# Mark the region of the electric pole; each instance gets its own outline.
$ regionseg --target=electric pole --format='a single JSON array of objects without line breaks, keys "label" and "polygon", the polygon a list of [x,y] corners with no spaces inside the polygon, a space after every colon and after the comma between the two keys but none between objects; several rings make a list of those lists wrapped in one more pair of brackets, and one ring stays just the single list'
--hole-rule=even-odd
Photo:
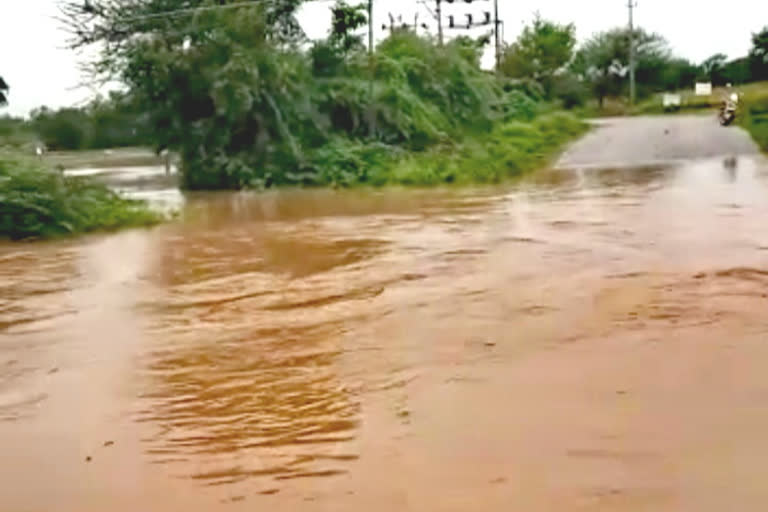
[{"label": "electric pole", "polygon": [[628,4],[629,14],[629,66],[630,88],[630,105],[634,105],[636,98],[636,84],[635,69],[636,65],[634,23],[634,9],[637,5],[634,0],[629,0]]},{"label": "electric pole", "polygon": [[374,138],[376,131],[375,123],[374,98],[374,80],[375,76],[374,71],[374,31],[373,8],[373,0],[368,0],[368,16],[369,32],[368,36],[369,42],[368,52],[369,60],[369,98],[368,119],[369,137]]},{"label": "electric pole", "polygon": [[373,0],[368,0],[368,7],[367,5],[368,13],[368,17],[369,31],[368,35],[369,43],[368,47],[369,55],[372,55],[373,51],[374,43],[374,35],[373,12]]},{"label": "electric pole", "polygon": [[443,47],[444,39],[443,32],[442,17],[441,4],[441,0],[436,0],[436,16],[438,24],[438,37],[439,45]]},{"label": "electric pole", "polygon": [[500,28],[500,24],[498,6],[498,0],[494,0],[494,23],[495,43],[496,71],[498,72],[501,67],[501,47]]}]

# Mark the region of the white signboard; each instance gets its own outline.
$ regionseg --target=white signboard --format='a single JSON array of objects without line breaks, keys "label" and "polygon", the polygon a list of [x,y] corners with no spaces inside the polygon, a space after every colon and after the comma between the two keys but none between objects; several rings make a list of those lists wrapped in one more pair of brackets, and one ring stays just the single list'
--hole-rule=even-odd
[{"label": "white signboard", "polygon": [[712,94],[712,83],[696,83],[695,88],[695,94],[698,96],[707,96]]},{"label": "white signboard", "polygon": [[664,108],[670,109],[675,108],[679,108],[681,105],[681,96],[678,94],[672,94],[668,93],[663,95],[663,104]]}]

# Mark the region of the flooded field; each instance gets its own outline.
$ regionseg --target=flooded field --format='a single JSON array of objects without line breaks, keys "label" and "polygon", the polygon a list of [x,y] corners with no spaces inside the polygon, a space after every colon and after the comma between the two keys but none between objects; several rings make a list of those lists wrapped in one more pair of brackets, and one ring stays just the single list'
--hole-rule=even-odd
[{"label": "flooded field", "polygon": [[640,169],[541,172],[522,184],[476,189],[232,193],[181,196],[171,189],[133,186],[134,192],[184,205],[181,220],[153,229],[46,243],[0,246],[0,510],[98,512],[247,510],[368,511],[683,511],[761,510],[768,501],[768,490],[763,481],[768,424],[768,167],[762,157],[700,160]]}]

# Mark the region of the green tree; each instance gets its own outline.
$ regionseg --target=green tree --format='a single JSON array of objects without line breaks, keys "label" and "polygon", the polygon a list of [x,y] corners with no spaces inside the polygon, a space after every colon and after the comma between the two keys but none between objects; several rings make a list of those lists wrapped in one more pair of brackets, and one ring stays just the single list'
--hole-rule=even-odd
[{"label": "green tree", "polygon": [[338,46],[345,54],[354,49],[363,49],[363,39],[361,35],[354,32],[368,23],[365,4],[359,4],[351,6],[342,0],[338,0],[331,10],[332,14],[332,24],[331,33],[329,39],[331,43]]},{"label": "green tree", "polygon": [[341,73],[344,65],[351,55],[364,49],[362,37],[354,32],[367,23],[367,16],[365,12],[365,6],[361,4],[352,6],[348,5],[342,0],[338,0],[332,9],[332,25],[329,36],[326,40],[318,41],[314,43],[310,51],[314,75],[328,77]]},{"label": "green tree", "polygon": [[[496,76],[479,68],[480,43],[462,38],[440,47],[432,40],[400,29],[381,42],[369,59],[355,33],[364,21],[360,6],[335,5],[333,28],[328,38],[305,51],[302,39],[290,31],[277,30],[269,11],[281,1],[290,12],[297,1],[275,0],[225,10],[216,4],[176,0],[90,0],[95,12],[83,12],[81,4],[72,0],[67,10],[76,46],[98,43],[102,53],[93,70],[125,84],[130,95],[148,115],[155,146],[176,149],[182,157],[183,185],[199,189],[265,187],[275,184],[298,184],[370,182],[370,162],[390,158],[403,148],[420,151],[441,143],[450,144],[469,134],[489,134],[496,120],[529,119],[536,113],[536,103],[517,91],[504,92]],[[216,7],[167,17],[148,15],[191,4]]]},{"label": "green tree", "polygon": [[151,132],[147,116],[143,114],[130,96],[124,93],[112,91],[107,98],[99,96],[92,101],[82,110],[87,118],[89,136],[85,144],[88,149],[98,149],[119,147],[152,145],[152,139],[147,135]]},{"label": "green tree", "polygon": [[757,33],[753,34],[752,39],[753,46],[749,54],[749,63],[752,80],[764,80],[768,79],[768,25],[764,29]]},{"label": "green tree", "polygon": [[742,57],[744,58],[735,59],[726,63],[723,68],[722,73],[725,82],[729,82],[735,84],[743,84],[749,82],[751,79],[751,75],[749,59],[748,57]]},{"label": "green tree", "polygon": [[[628,82],[630,38],[628,29],[620,28],[596,34],[584,43],[577,53],[570,68],[587,83],[602,107],[605,97],[623,95],[626,91]],[[664,88],[664,71],[672,60],[671,52],[665,39],[657,34],[647,32],[641,29],[636,29],[634,35],[636,55],[636,75],[639,95],[643,96]]]},{"label": "green tree", "polygon": [[505,49],[501,61],[500,68],[502,73],[511,78],[530,78],[540,83],[548,96],[551,94],[554,78],[557,73],[563,70],[572,58],[576,44],[575,29],[574,24],[562,25],[543,19],[537,14],[532,23],[524,28],[522,33],[515,42]]},{"label": "green tree", "polygon": [[701,70],[704,77],[715,85],[723,85],[725,81],[723,73],[727,60],[727,55],[718,52],[717,54],[713,55],[700,64]]},{"label": "green tree", "polygon": [[7,94],[9,90],[9,86],[8,85],[2,77],[1,75],[0,77],[0,106],[3,106],[7,104]]},{"label": "green tree", "polygon": [[48,148],[56,150],[76,150],[85,148],[88,141],[90,125],[87,115],[79,109],[71,108],[65,108],[55,111],[44,106],[31,112],[31,126]]},{"label": "green tree", "polygon": [[679,90],[687,88],[692,88],[700,69],[695,65],[686,59],[678,58],[673,58],[665,64],[662,70],[660,78],[660,85],[665,90]]}]

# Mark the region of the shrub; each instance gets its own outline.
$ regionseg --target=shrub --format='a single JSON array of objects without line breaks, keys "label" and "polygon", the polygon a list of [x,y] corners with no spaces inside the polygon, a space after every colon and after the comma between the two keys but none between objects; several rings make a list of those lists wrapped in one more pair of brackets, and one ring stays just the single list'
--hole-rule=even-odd
[{"label": "shrub", "polygon": [[745,102],[744,113],[741,120],[741,124],[747,129],[763,151],[768,151],[768,90],[764,90],[747,95]]},{"label": "shrub", "polygon": [[48,237],[133,226],[147,226],[160,221],[159,215],[149,210],[145,203],[123,198],[106,187],[85,178],[69,178],[41,166],[36,161],[0,152],[0,236],[16,240],[21,239]]}]

